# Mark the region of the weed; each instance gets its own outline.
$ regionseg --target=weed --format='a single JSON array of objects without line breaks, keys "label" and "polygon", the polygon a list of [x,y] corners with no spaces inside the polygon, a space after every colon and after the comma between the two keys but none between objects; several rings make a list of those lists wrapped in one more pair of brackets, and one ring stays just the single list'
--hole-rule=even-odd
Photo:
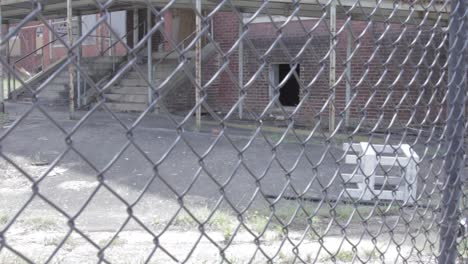
[{"label": "weed", "polygon": [[225,229],[227,227],[232,227],[234,224],[234,220],[233,222],[234,216],[222,211],[217,211],[212,217],[209,222],[210,226],[220,229]]},{"label": "weed", "polygon": [[[320,220],[318,215],[313,215],[315,208],[308,206],[306,207],[304,206],[298,210],[296,206],[283,206],[275,210],[275,215],[284,222],[289,222],[294,215],[294,218],[291,223],[292,225],[297,226],[302,228],[310,223],[309,218],[312,222],[312,224],[319,224]],[[297,214],[296,212],[297,209]]]},{"label": "weed", "polygon": [[23,221],[23,222],[27,227],[29,230],[34,231],[48,231],[53,230],[57,228],[57,225],[55,220],[51,218],[37,217],[32,217],[34,218],[29,218]]},{"label": "weed", "polygon": [[61,239],[59,237],[55,236],[47,236],[49,237],[45,237],[43,241],[44,246],[52,246],[56,247],[57,246],[61,243]]},{"label": "weed", "polygon": [[[128,241],[124,239],[117,236],[112,242],[109,246],[110,247],[117,247],[125,245],[127,242]],[[98,244],[101,248],[102,247],[106,246],[108,244],[109,240],[105,239],[103,239],[98,242]]]},{"label": "weed", "polygon": [[0,226],[2,226],[8,223],[9,219],[8,215],[5,214],[0,212]]},{"label": "weed", "polygon": [[288,255],[282,252],[280,252],[278,256],[278,263],[283,264],[290,264],[295,263],[296,259],[296,257],[292,255]]},{"label": "weed", "polygon": [[378,253],[376,249],[365,249],[362,251],[364,255],[367,260],[373,260],[377,259],[377,253]]},{"label": "weed", "polygon": [[339,261],[346,262],[351,262],[353,260],[354,254],[353,252],[344,250],[340,250],[335,256],[335,259]]},{"label": "weed", "polygon": [[9,113],[0,113],[0,124],[4,124],[8,122],[9,119],[8,114]]},{"label": "weed", "polygon": [[10,254],[6,254],[1,256],[0,257],[0,264],[25,264],[28,263],[21,258],[15,255]]},{"label": "weed", "polygon": [[259,234],[263,232],[263,231],[266,227],[268,223],[268,217],[263,215],[259,215],[258,212],[255,212],[252,216],[248,217],[247,220],[248,225],[255,233]]},{"label": "weed", "polygon": [[80,245],[80,244],[79,240],[75,238],[69,237],[65,242],[62,247],[65,251],[66,250],[70,252],[74,250],[74,249]]},{"label": "weed", "polygon": [[231,238],[233,234],[233,232],[231,228],[230,227],[226,227],[222,230],[224,241],[225,242],[227,243]]}]

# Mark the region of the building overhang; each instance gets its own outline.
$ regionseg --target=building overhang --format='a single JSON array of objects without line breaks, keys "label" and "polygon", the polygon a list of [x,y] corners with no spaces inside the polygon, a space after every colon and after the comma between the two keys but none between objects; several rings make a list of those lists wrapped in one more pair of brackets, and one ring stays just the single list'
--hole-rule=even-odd
[{"label": "building overhang", "polygon": [[[371,0],[335,0],[337,17],[339,19],[352,18],[353,20],[376,21],[396,23],[433,25],[437,23],[447,24],[450,10],[449,0],[445,2],[435,1],[415,1],[411,4],[407,1]],[[228,11],[235,9],[243,13],[255,13],[259,11],[263,14],[288,16],[292,14],[303,17],[321,17],[325,15],[331,0],[303,0],[298,4],[294,4],[292,0],[269,0],[266,5],[264,0],[232,0],[227,2],[217,10]],[[174,1],[166,0],[72,0],[73,12],[76,15],[99,13],[103,10],[111,11],[130,10],[137,8],[146,8],[149,1],[155,8],[194,8],[194,0],[178,0]],[[29,0],[0,0],[3,23],[14,23],[37,11],[45,18],[58,18],[66,16],[67,1],[61,0],[55,0],[39,1],[40,4],[34,4]],[[209,11],[219,7],[219,0],[201,0],[203,9]],[[96,2],[101,3],[101,7],[97,6]]]}]

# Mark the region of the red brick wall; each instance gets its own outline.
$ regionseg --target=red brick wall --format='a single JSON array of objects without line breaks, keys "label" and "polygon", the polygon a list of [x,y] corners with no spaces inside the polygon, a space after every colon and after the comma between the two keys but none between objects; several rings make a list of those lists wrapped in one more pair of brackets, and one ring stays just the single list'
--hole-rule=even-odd
[{"label": "red brick wall", "polygon": [[[431,95],[435,93],[442,94],[446,88],[444,81],[438,82],[444,71],[444,49],[440,51],[439,61],[432,68],[432,73],[428,68],[437,54],[435,44],[424,48],[432,33],[428,28],[424,28],[418,33],[417,29],[409,27],[396,46],[391,44],[400,37],[401,27],[391,26],[386,30],[383,24],[368,26],[367,22],[352,22],[352,28],[356,37],[362,34],[353,44],[359,46],[352,59],[351,97],[353,98],[350,110],[352,123],[364,120],[367,125],[372,125],[382,116],[387,124],[392,120],[399,125],[423,121],[429,110],[429,118],[425,123],[429,125],[443,109],[439,99],[435,99],[428,105]],[[268,67],[269,63],[292,63],[295,56],[302,52],[297,61],[300,65],[301,97],[304,101],[296,117],[297,122],[310,124],[321,118],[323,126],[328,124],[329,108],[326,104],[330,96],[328,51],[330,42],[327,21],[311,20],[303,20],[303,26],[311,31],[308,36],[298,22],[291,22],[282,29],[282,43],[278,42],[272,47],[278,31],[269,23],[258,23],[249,25],[247,38],[244,44],[244,84],[254,79],[248,88],[245,103],[245,111],[260,114],[267,106],[269,102]],[[228,113],[238,99],[238,89],[235,84],[238,74],[238,55],[236,51],[223,61],[220,55],[204,66],[204,81],[208,80],[223,63],[227,63],[235,79],[233,82],[225,70],[208,89],[210,105],[217,110]],[[336,114],[337,122],[344,117],[346,86],[346,80],[344,76],[346,56],[347,31],[343,30],[337,37],[336,58]],[[215,21],[214,35],[223,52],[227,52],[238,38],[239,19],[233,13],[222,13],[214,17]],[[266,66],[259,76],[253,77],[262,66]],[[440,43],[440,37],[434,32],[434,42]],[[343,25],[343,21],[339,21],[337,25],[338,32]],[[414,46],[409,45],[416,39]],[[378,42],[384,31],[384,37]],[[263,55],[269,50],[269,54]]]}]

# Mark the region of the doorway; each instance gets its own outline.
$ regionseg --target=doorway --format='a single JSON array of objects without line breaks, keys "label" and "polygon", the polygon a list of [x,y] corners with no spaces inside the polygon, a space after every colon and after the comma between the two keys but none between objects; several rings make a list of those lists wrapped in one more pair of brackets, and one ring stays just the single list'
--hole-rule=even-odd
[{"label": "doorway", "polygon": [[[300,101],[300,87],[297,78],[293,75],[291,75],[285,84],[281,87],[279,91],[280,93],[279,100],[282,106],[286,106],[293,107],[298,105]],[[287,76],[291,70],[290,64],[272,64],[270,68],[270,72],[273,81],[276,86],[284,80]],[[296,69],[296,73],[299,78],[300,76],[300,65],[297,65]],[[270,91],[270,95],[272,95],[273,88],[271,86]]]}]

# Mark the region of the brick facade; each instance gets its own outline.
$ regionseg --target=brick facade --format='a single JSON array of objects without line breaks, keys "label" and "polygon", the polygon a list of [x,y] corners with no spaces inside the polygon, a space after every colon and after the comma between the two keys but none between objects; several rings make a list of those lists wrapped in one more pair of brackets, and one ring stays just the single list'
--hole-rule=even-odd
[{"label": "brick facade", "polygon": [[[353,33],[353,47],[358,47],[353,53],[351,64],[351,89],[350,124],[356,126],[360,120],[370,126],[382,117],[388,123],[395,123],[403,126],[407,123],[420,123],[424,120],[425,124],[430,125],[443,117],[445,103],[443,97],[445,93],[447,80],[446,57],[447,48],[441,36],[440,29],[406,26],[402,32],[402,26],[353,21],[351,25]],[[329,61],[330,37],[327,20],[306,19],[300,21],[291,21],[281,29],[281,41],[275,41],[278,35],[278,29],[271,23],[252,23],[248,26],[247,35],[244,41],[244,85],[247,84],[244,105],[245,118],[254,118],[263,112],[278,112],[279,102],[266,109],[270,102],[272,95],[269,83],[271,65],[299,63],[300,67],[300,108],[294,118],[298,124],[312,125],[321,120],[321,125],[327,125],[331,91],[329,81]],[[211,110],[227,113],[233,109],[239,97],[238,76],[239,65],[238,50],[235,46],[239,36],[239,19],[236,14],[229,12],[221,12],[213,16],[212,36],[224,54],[231,51],[227,57],[218,53],[202,64],[203,84],[208,84],[203,95]],[[335,102],[337,123],[345,117],[346,77],[347,29],[341,30],[344,21],[337,21],[336,70],[336,79]],[[194,107],[195,88],[188,82],[168,94],[163,100],[171,112],[190,111]],[[31,56],[17,65],[31,71],[41,64],[45,67],[54,61],[67,55],[65,47],[55,46],[44,48],[42,55]],[[22,54],[27,54],[36,48],[36,27],[22,29],[23,40],[21,46]],[[98,56],[109,44],[102,38],[97,36],[95,45],[83,45],[83,56],[88,57]],[[167,51],[172,50],[168,42],[164,41],[161,32],[153,35],[153,51],[157,51],[161,48]],[[165,21],[164,30],[169,34],[172,29],[173,17],[169,11],[164,16]],[[127,29],[133,28],[133,11],[127,11]],[[94,34],[98,36],[108,36],[107,29],[99,26]],[[116,55],[126,55],[122,44],[116,46]],[[146,20],[146,10],[139,10],[140,23]],[[43,29],[44,44],[50,39],[48,29]],[[126,40],[130,47],[133,42],[133,33],[129,33]],[[144,29],[140,27],[139,37],[144,34]]]},{"label": "brick facade", "polygon": [[[386,30],[385,25],[375,23],[372,27],[366,22],[352,22],[352,32],[356,36],[363,35],[352,44],[360,47],[354,52],[351,63],[351,103],[350,112],[351,124],[357,125],[360,120],[370,125],[382,117],[387,123],[394,122],[402,125],[415,122],[419,123],[427,117],[426,124],[436,121],[437,116],[444,106],[441,97],[446,89],[446,78],[442,77],[443,81],[437,82],[446,72],[444,65],[446,58],[444,46],[438,32],[425,28],[419,30],[409,27],[405,33],[401,35],[401,28],[393,25]],[[322,125],[328,125],[329,98],[331,95],[329,81],[329,60],[330,36],[327,25],[328,21],[312,20],[302,20],[302,25],[296,21],[292,21],[282,29],[281,42],[275,42],[278,30],[270,23],[256,23],[249,25],[247,38],[244,43],[244,84],[249,83],[246,93],[245,111],[258,115],[264,111],[270,101],[270,95],[268,82],[270,65],[277,63],[291,64],[295,61],[300,64],[300,97],[303,102],[295,118],[297,122],[309,125],[321,120]],[[208,89],[209,103],[216,111],[229,112],[238,98],[238,88],[225,71]],[[337,82],[335,100],[337,124],[344,117],[346,90],[345,68],[347,40],[347,31],[343,30],[337,35],[336,58],[336,78]],[[214,35],[222,50],[226,53],[232,47],[239,35],[239,20],[233,13],[225,13],[215,16],[215,23]],[[219,58],[204,66],[205,82],[209,79],[222,63]],[[238,56],[237,51],[226,59],[233,77],[238,77]],[[343,21],[337,21],[338,32],[343,25]],[[257,78],[254,77],[262,65],[264,68]],[[271,111],[278,107],[278,103],[267,109]],[[431,37],[434,44],[425,47]],[[302,28],[311,29],[308,35]],[[402,35],[396,46],[392,44]],[[442,46],[439,53],[436,49],[438,45]],[[263,56],[267,50],[271,50],[267,55]],[[292,59],[300,53],[296,61]],[[432,64],[437,56],[436,63]]]}]

